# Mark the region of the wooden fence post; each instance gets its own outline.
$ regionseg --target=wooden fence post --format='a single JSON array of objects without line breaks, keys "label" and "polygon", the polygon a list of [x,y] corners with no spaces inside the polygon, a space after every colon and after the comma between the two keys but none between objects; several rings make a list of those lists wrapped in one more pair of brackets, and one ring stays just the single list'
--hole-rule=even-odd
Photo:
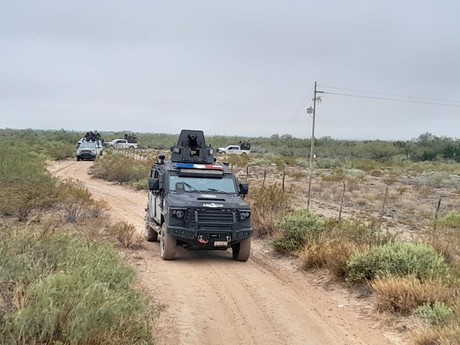
[{"label": "wooden fence post", "polygon": [[343,209],[344,197],[346,189],[346,185],[345,181],[341,181],[343,182],[343,189],[342,193],[340,206],[338,220],[339,218],[339,222],[341,220],[342,210]]}]

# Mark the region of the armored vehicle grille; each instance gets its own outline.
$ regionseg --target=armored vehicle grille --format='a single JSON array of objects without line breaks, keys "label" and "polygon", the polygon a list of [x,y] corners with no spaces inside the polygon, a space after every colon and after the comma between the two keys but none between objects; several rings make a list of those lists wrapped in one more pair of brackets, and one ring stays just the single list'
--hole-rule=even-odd
[{"label": "armored vehicle grille", "polygon": [[201,209],[188,209],[187,214],[186,220],[191,228],[196,228],[200,230],[232,230],[233,225],[236,221],[236,215],[233,209],[205,209],[199,208]]}]

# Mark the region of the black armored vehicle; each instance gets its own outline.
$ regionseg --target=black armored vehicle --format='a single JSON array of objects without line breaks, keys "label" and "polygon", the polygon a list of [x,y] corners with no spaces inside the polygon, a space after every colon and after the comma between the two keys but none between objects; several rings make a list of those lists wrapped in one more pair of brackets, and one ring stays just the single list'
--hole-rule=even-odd
[{"label": "black armored vehicle", "polygon": [[225,164],[215,164],[214,152],[212,147],[206,146],[204,132],[195,130],[182,130],[177,144],[171,148],[171,161],[165,161],[165,155],[160,155],[157,163],[153,165],[150,174],[148,200],[146,211],[146,224],[144,236],[147,241],[160,241],[160,254],[162,259],[171,260],[175,259],[176,246],[182,246],[189,249],[222,250],[232,249],[233,259],[240,261],[247,261],[250,255],[252,229],[250,220],[251,212],[249,206],[242,200],[248,192],[248,184],[240,183]]}]

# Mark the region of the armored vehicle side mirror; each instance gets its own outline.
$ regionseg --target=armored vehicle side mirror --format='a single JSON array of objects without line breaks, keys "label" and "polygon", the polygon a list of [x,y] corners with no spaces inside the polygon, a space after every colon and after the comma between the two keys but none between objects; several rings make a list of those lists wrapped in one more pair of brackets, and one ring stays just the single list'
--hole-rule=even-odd
[{"label": "armored vehicle side mirror", "polygon": [[159,190],[160,185],[159,180],[158,178],[150,178],[149,181],[149,190],[153,191],[154,192],[158,192]]},{"label": "armored vehicle side mirror", "polygon": [[243,196],[247,195],[249,190],[249,187],[247,183],[240,183],[239,186],[239,194]]}]

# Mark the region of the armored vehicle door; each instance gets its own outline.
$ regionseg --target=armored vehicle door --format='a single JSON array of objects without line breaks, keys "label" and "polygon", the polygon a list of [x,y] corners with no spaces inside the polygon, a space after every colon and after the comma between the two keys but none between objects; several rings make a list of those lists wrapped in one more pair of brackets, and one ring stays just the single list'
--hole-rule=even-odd
[{"label": "armored vehicle door", "polygon": [[156,193],[150,193],[151,197],[152,197],[151,204],[153,207],[153,217],[157,223],[157,224],[161,224],[161,218],[162,206],[164,194],[164,173],[163,173],[157,169],[155,169],[153,173],[153,177],[159,179],[160,186],[160,190]]}]

